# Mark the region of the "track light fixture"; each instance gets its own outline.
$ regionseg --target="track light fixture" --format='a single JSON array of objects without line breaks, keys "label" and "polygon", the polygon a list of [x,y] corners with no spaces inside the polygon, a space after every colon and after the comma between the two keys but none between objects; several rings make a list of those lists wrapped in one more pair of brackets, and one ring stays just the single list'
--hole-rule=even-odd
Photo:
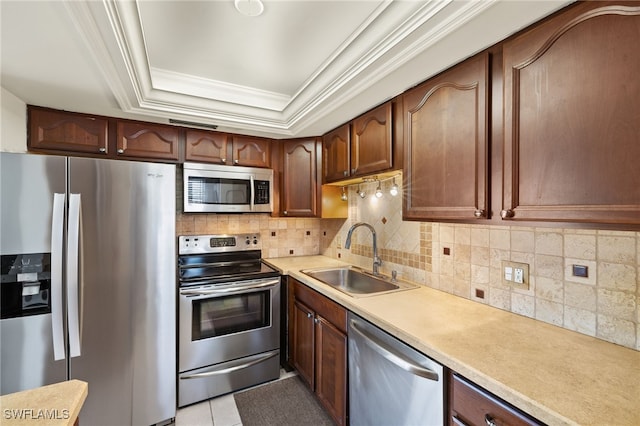
[{"label": "track light fixture", "polygon": [[395,181],[395,175],[393,178],[392,185],[389,192],[394,197],[398,195],[399,190],[397,185]]},{"label": "track light fixture", "polygon": [[381,181],[377,180],[378,184],[375,192],[375,196],[378,198],[381,198],[383,194],[381,189],[380,182]]},{"label": "track light fixture", "polygon": [[359,184],[357,188],[357,193],[360,197],[364,199],[366,197],[366,193],[363,189],[362,191]]}]

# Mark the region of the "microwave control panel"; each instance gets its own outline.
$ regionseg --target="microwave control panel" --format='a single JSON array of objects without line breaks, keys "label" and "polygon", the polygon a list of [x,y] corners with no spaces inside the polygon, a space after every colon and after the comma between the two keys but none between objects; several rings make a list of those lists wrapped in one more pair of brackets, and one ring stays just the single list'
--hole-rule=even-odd
[{"label": "microwave control panel", "polygon": [[265,180],[255,180],[254,183],[255,191],[254,204],[270,204],[270,182]]}]

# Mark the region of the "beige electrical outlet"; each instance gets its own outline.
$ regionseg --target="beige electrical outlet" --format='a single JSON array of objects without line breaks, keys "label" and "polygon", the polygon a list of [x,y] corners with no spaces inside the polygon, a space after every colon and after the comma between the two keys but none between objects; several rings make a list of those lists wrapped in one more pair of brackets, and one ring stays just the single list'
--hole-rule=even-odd
[{"label": "beige electrical outlet", "polygon": [[528,290],[530,281],[529,276],[529,265],[524,263],[506,261],[502,260],[502,281],[505,285],[524,290]]}]

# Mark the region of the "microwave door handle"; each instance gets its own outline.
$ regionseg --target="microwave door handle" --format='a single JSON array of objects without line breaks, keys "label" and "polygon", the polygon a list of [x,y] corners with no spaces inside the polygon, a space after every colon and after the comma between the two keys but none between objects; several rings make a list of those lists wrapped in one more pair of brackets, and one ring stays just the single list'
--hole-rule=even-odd
[{"label": "microwave door handle", "polygon": [[52,332],[54,356],[54,361],[66,359],[64,333],[63,303],[62,299],[63,291],[62,273],[64,246],[64,219],[66,199],[66,195],[62,193],[55,193],[53,201],[51,247],[51,292]]},{"label": "microwave door handle", "polygon": [[254,177],[252,174],[250,177],[250,189],[251,187],[250,195],[250,211],[254,211],[255,191]]}]

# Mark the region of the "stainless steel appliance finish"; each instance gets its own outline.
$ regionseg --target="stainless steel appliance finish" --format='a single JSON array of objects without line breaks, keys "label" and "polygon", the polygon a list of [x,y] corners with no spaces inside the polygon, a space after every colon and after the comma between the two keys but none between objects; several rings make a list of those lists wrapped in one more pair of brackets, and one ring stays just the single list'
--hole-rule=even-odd
[{"label": "stainless steel appliance finish", "polygon": [[155,424],[175,417],[176,401],[175,368],[175,238],[175,166],[118,161],[2,153],[0,157],[2,178],[2,239],[1,252],[3,256],[31,253],[51,253],[51,313],[1,320],[2,330],[2,394],[9,393],[74,378],[89,382],[90,392],[79,416],[88,424]]},{"label": "stainless steel appliance finish", "polygon": [[350,425],[416,425],[435,426],[444,424],[444,378],[442,366],[414,349],[354,314],[350,312],[348,317],[349,365],[349,381]]},{"label": "stainless steel appliance finish", "polygon": [[219,395],[274,379],[279,378],[280,298],[280,274],[261,261],[260,238],[258,234],[245,235],[179,236],[179,350],[178,405],[183,406]]},{"label": "stainless steel appliance finish", "polygon": [[235,213],[273,212],[273,169],[193,163],[186,162],[183,168],[184,212]]}]

